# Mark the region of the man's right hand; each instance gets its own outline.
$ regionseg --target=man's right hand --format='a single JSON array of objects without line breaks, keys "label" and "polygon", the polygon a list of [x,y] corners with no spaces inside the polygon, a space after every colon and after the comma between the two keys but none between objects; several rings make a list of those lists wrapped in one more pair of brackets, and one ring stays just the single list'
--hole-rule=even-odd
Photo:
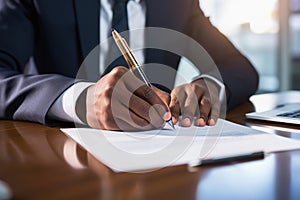
[{"label": "man's right hand", "polygon": [[88,88],[86,99],[86,118],[88,125],[94,128],[109,130],[122,130],[126,131],[141,130],[148,130],[158,128],[162,128],[167,120],[171,119],[171,114],[168,107],[169,95],[161,94],[163,92],[154,92],[159,89],[153,89],[144,84],[142,81],[137,78],[126,68],[119,66],[121,67],[116,67],[109,73],[103,77],[96,83]]}]

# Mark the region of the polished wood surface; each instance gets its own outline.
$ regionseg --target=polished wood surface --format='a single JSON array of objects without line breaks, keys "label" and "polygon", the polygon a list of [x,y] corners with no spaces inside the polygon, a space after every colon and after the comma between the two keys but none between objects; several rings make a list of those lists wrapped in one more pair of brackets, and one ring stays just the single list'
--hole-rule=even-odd
[{"label": "polished wood surface", "polygon": [[[59,129],[27,122],[5,121],[0,121],[0,179],[8,183],[12,190],[15,199],[300,199],[300,151],[281,152],[269,155],[265,159],[221,165],[195,168],[191,169],[185,165],[170,167],[147,173],[115,173],[94,158],[71,139],[64,135]],[[300,96],[300,92],[292,92],[281,98],[277,95],[271,94],[263,96],[257,95],[252,98],[253,104],[249,101],[228,113],[227,119],[257,129],[300,140],[299,126],[295,126],[246,120],[243,114],[255,110],[260,110],[287,102],[291,99],[294,100]]]}]

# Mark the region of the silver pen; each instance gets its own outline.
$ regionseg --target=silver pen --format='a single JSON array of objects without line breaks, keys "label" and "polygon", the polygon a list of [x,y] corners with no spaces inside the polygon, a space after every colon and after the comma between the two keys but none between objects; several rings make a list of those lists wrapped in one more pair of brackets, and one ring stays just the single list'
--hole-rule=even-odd
[{"label": "silver pen", "polygon": [[[116,44],[121,52],[125,60],[129,66],[132,72],[136,72],[137,71],[139,76],[140,76],[148,87],[152,87],[151,83],[150,82],[146,76],[144,72],[137,61],[130,49],[127,43],[123,37],[121,37],[119,33],[115,30],[113,30],[112,33],[112,35]],[[167,121],[170,126],[174,129],[175,129],[174,125],[172,122],[171,117],[171,119]]]}]

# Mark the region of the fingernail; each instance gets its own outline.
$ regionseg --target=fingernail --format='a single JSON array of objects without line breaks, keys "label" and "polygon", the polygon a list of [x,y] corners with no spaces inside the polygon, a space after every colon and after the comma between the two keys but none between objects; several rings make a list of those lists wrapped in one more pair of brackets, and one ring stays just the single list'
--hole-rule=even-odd
[{"label": "fingernail", "polygon": [[185,126],[191,126],[191,120],[188,118],[186,118],[182,120],[182,125]]},{"label": "fingernail", "polygon": [[205,122],[203,118],[201,118],[197,119],[197,123],[196,121],[197,126],[205,126]]},{"label": "fingernail", "polygon": [[209,121],[209,125],[212,126],[214,126],[216,123],[214,119],[210,119]]},{"label": "fingernail", "polygon": [[177,121],[176,118],[172,116],[172,121],[174,125],[178,122]]},{"label": "fingernail", "polygon": [[166,112],[163,117],[164,120],[167,121],[171,119],[171,117],[172,117],[170,112]]}]

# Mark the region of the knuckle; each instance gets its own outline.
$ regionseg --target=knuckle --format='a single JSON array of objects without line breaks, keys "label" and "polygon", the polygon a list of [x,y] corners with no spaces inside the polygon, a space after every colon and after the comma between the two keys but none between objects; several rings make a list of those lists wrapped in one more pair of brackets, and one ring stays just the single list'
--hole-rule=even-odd
[{"label": "knuckle", "polygon": [[110,109],[111,107],[111,105],[112,103],[110,98],[104,98],[102,102],[104,107],[106,108],[104,109]]},{"label": "knuckle", "polygon": [[175,96],[171,98],[171,103],[175,104],[179,102],[178,98],[176,97],[178,96]]},{"label": "knuckle", "polygon": [[183,112],[183,116],[186,117],[190,117],[188,118],[193,117],[194,113],[193,115],[193,111],[192,113],[189,109],[185,109]]},{"label": "knuckle", "polygon": [[205,83],[199,83],[195,84],[191,84],[191,86],[194,91],[198,90],[198,91],[202,90],[200,91],[207,91],[207,87],[206,87]]},{"label": "knuckle", "polygon": [[126,72],[126,68],[124,67],[119,66],[114,68],[113,68],[111,72],[110,71],[111,76],[116,77],[114,78],[119,78],[123,76]]},{"label": "knuckle", "polygon": [[109,99],[110,99],[113,93],[114,89],[114,87],[110,85],[107,85],[104,90],[103,95]]},{"label": "knuckle", "polygon": [[97,118],[100,122],[103,122],[104,121],[103,118],[105,115],[106,114],[103,109],[96,109],[95,107],[96,111],[95,113]]},{"label": "knuckle", "polygon": [[178,106],[179,105],[180,107],[180,101],[177,96],[173,95],[172,94],[170,101],[170,105],[171,107]]},{"label": "knuckle", "polygon": [[191,87],[192,90],[195,91],[201,89],[201,87],[195,84],[192,84]]},{"label": "knuckle", "polygon": [[210,97],[204,96],[201,100],[201,105],[211,105],[211,101]]},{"label": "knuckle", "polygon": [[171,91],[170,95],[172,99],[176,97],[177,99],[179,89],[177,88],[179,87],[176,87]]}]

